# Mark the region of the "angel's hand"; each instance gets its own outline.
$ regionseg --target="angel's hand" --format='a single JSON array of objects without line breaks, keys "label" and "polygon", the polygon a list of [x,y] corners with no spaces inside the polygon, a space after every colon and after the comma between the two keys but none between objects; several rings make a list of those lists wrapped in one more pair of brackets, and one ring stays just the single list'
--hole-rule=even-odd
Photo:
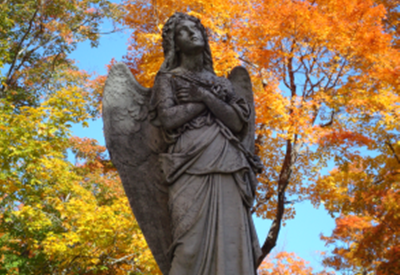
[{"label": "angel's hand", "polygon": [[201,87],[192,86],[189,88],[187,87],[179,89],[176,94],[177,98],[178,98],[179,102],[185,103],[192,102],[203,102],[205,97],[207,93],[211,93],[205,89]]}]

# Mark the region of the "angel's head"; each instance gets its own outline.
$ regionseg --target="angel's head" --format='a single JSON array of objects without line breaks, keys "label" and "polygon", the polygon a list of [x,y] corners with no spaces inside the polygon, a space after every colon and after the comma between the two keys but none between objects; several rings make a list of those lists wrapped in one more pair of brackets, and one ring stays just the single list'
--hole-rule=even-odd
[{"label": "angel's head", "polygon": [[[164,52],[164,62],[160,70],[169,71],[181,65],[178,52],[183,50],[182,46],[188,46],[187,50],[190,50],[194,51],[199,50],[203,52],[203,68],[213,73],[214,73],[211,52],[206,31],[200,20],[192,16],[178,12],[177,12],[169,18],[162,30],[162,36],[163,40],[162,44]],[[192,30],[195,37],[197,32],[199,36],[186,43],[181,44],[181,48],[179,47],[177,39],[179,40],[177,36],[182,29],[187,29],[190,33]]]}]

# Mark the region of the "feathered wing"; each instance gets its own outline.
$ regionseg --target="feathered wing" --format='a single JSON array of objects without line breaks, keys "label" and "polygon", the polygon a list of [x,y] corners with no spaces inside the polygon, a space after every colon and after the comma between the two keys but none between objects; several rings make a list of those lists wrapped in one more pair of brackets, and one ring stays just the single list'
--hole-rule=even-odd
[{"label": "feathered wing", "polygon": [[231,72],[228,77],[228,78],[232,84],[236,94],[241,97],[244,98],[249,105],[250,109],[250,117],[246,132],[243,139],[242,138],[242,143],[249,152],[254,153],[255,151],[255,140],[254,142],[255,134],[255,112],[254,99],[251,80],[249,74],[245,68],[241,66],[236,66]]},{"label": "feathered wing", "polygon": [[143,87],[138,83],[126,65],[122,63],[116,63],[110,71],[105,85],[103,99],[103,111],[104,131],[106,142],[106,146],[110,154],[111,160],[116,167],[120,176],[131,207],[148,244],[163,274],[168,274],[170,267],[170,261],[166,254],[171,242],[170,219],[168,209],[168,194],[158,158],[158,154],[166,149],[166,145],[162,138],[160,130],[150,123],[149,108],[149,102],[151,94],[151,90]]}]

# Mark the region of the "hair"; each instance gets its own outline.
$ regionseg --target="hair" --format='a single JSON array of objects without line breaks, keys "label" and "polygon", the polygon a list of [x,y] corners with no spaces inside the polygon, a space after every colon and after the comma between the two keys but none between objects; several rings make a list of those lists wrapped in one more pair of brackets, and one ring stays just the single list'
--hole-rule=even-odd
[{"label": "hair", "polygon": [[168,19],[164,26],[162,30],[162,45],[164,53],[164,61],[161,67],[160,71],[170,71],[180,65],[179,55],[177,54],[175,46],[175,32],[176,28],[180,22],[184,20],[188,20],[194,22],[202,34],[204,39],[205,45],[203,52],[203,64],[204,68],[214,74],[213,63],[209,44],[208,37],[205,27],[201,23],[199,19],[184,13],[176,12]]}]

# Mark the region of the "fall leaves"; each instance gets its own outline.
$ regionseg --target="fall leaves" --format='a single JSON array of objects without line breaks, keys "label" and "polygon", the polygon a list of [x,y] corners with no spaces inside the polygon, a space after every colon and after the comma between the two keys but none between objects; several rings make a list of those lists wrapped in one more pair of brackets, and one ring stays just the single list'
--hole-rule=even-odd
[{"label": "fall leaves", "polygon": [[[326,253],[324,264],[341,272],[391,274],[399,273],[400,139],[399,133],[400,103],[399,5],[397,1],[385,0],[247,1],[235,0],[213,1],[145,1],[127,1],[119,5],[100,0],[60,1],[12,1],[0,2],[0,107],[0,273],[11,274],[95,274],[124,274],[128,272],[157,273],[157,268],[130,210],[117,175],[102,147],[94,140],[71,137],[69,126],[74,123],[87,124],[100,110],[101,91],[104,76],[93,81],[90,75],[79,70],[68,56],[80,41],[88,40],[97,46],[101,23],[108,18],[125,25],[133,34],[124,60],[142,85],[150,87],[163,60],[160,34],[164,22],[174,11],[186,11],[199,18],[209,31],[216,73],[225,76],[234,66],[243,65],[250,71],[254,87],[257,113],[257,150],[267,168],[261,176],[254,212],[259,216],[274,220],[276,226],[266,243],[264,256],[271,250],[279,235],[279,226],[285,219],[294,218],[293,209],[286,204],[288,200],[310,200],[314,205],[324,207],[337,218],[337,226],[330,236],[323,237],[332,253]],[[261,273],[276,272],[281,264],[288,273],[311,272],[303,261],[284,253],[260,266]]]},{"label": "fall leaves", "polygon": [[[93,272],[115,272],[115,274],[126,274],[127,270],[135,269],[152,270],[156,269],[154,261],[138,226],[133,217],[117,174],[104,153],[105,148],[98,145],[97,141],[72,137],[69,128],[72,123],[85,122],[91,117],[85,108],[90,99],[88,90],[79,87],[79,83],[87,79],[86,74],[74,75],[73,85],[65,83],[60,91],[55,91],[37,107],[22,107],[18,109],[10,105],[1,109],[0,123],[1,173],[0,181],[1,209],[0,239],[2,250],[2,271],[8,274],[75,274],[83,269],[89,274]],[[67,159],[68,150],[72,150],[77,159],[75,165]]]},{"label": "fall leaves", "polygon": [[[254,210],[257,215],[274,220],[273,226],[263,248],[266,256],[276,243],[281,222],[285,219],[294,217],[290,207],[284,207],[287,200],[310,200],[316,205],[322,204],[334,215],[338,215],[338,228],[341,221],[356,215],[369,225],[348,240],[352,247],[360,247],[359,253],[334,253],[333,257],[341,258],[348,266],[343,266],[327,257],[325,264],[338,270],[366,271],[377,270],[388,262],[392,263],[389,254],[396,255],[397,242],[388,241],[367,255],[383,255],[376,263],[365,259],[361,252],[370,249],[367,236],[377,236],[398,239],[399,230],[397,218],[390,216],[392,231],[378,230],[380,223],[375,216],[384,215],[388,209],[398,209],[389,203],[396,201],[398,193],[399,149],[399,69],[400,55],[398,49],[398,5],[390,1],[285,1],[233,1],[201,1],[171,1],[160,3],[154,1],[137,9],[130,3],[125,21],[128,26],[135,29],[126,61],[142,83],[151,87],[154,73],[159,67],[161,53],[159,31],[160,24],[176,10],[186,10],[200,18],[209,31],[213,56],[217,74],[224,75],[238,64],[244,65],[251,71],[256,100],[258,132],[257,139],[258,151],[266,166],[265,172],[259,178],[258,201]],[[340,246],[344,236],[335,231],[329,240]],[[379,214],[369,208],[365,205],[373,205],[384,211]],[[335,167],[328,176],[320,171],[329,167]],[[393,271],[385,268],[387,274]],[[387,264],[393,267],[399,264]]]},{"label": "fall leaves", "polygon": [[157,272],[157,268],[139,228],[132,215],[117,174],[107,157],[105,149],[94,140],[72,137],[70,127],[77,123],[87,127],[89,120],[99,114],[99,88],[88,73],[79,70],[67,56],[79,41],[88,40],[94,45],[98,44],[100,22],[107,18],[118,20],[120,13],[119,6],[105,1],[6,1],[1,3],[0,36],[1,71],[0,104],[0,274],[125,274],[129,272]]}]

